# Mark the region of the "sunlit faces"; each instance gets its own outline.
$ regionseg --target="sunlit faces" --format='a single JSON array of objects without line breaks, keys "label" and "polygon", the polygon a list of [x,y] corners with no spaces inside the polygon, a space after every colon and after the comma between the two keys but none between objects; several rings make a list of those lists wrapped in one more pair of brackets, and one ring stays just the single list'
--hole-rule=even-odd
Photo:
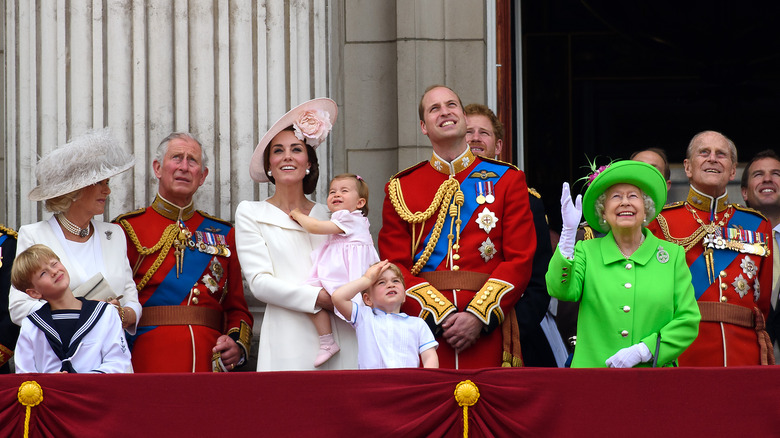
[{"label": "sunlit faces", "polygon": [[387,313],[398,313],[405,299],[405,290],[403,280],[391,269],[387,269],[380,274],[379,278],[368,290],[368,292],[363,294],[364,303],[371,307],[379,309]]},{"label": "sunlit faces", "polygon": [[153,168],[155,175],[159,180],[159,192],[162,197],[181,206],[188,205],[198,188],[203,184],[208,173],[208,168],[204,169],[202,165],[202,150],[196,141],[190,138],[175,138],[170,141],[162,162],[154,161]]},{"label": "sunlit faces", "polygon": [[611,186],[606,192],[606,199],[604,203],[604,210],[603,217],[609,225],[612,230],[621,229],[626,229],[641,228],[646,214],[642,192],[638,187],[630,184],[621,183]]},{"label": "sunlit faces", "polygon": [[776,209],[780,208],[780,162],[773,158],[763,158],[755,161],[751,164],[749,169],[744,170],[748,172],[747,187],[742,189],[743,198],[746,200],[750,207],[760,210],[767,209]]},{"label": "sunlit faces", "polygon": [[268,147],[270,148],[269,157],[269,168],[277,186],[292,183],[301,183],[306,175],[306,171],[309,167],[308,155],[306,147],[304,143],[296,137],[293,131],[285,130],[275,136],[271,141]]},{"label": "sunlit faces", "polygon": [[327,200],[328,209],[332,212],[342,210],[354,211],[361,208],[366,204],[366,200],[359,195],[356,179],[350,178],[340,178],[332,180],[330,187]]},{"label": "sunlit faces", "polygon": [[464,137],[466,130],[466,124],[464,112],[457,95],[450,89],[443,87],[438,87],[428,91],[422,99],[423,113],[423,119],[421,122],[421,129],[423,134],[428,136],[434,146],[443,140],[452,139],[456,139]]},{"label": "sunlit faces", "polygon": [[692,186],[703,193],[715,197],[721,196],[726,191],[726,187],[729,181],[734,179],[736,172],[736,163],[733,162],[729,145],[725,137],[717,132],[704,132],[695,141],[690,158],[684,159],[684,168]]},{"label": "sunlit faces", "polygon": [[109,178],[88,186],[81,189],[78,195],[69,208],[69,216],[74,216],[92,217],[96,215],[101,215],[104,213],[107,199],[112,190],[109,187]]},{"label": "sunlit faces", "polygon": [[493,158],[500,154],[502,145],[502,140],[497,140],[494,133],[493,126],[490,119],[486,116],[479,114],[466,115],[467,126],[466,135],[466,140],[474,154],[485,157]]},{"label": "sunlit faces", "polygon": [[69,274],[62,263],[57,258],[52,258],[44,265],[34,271],[31,281],[33,287],[26,292],[33,298],[50,300],[57,299],[68,289],[70,282]]}]

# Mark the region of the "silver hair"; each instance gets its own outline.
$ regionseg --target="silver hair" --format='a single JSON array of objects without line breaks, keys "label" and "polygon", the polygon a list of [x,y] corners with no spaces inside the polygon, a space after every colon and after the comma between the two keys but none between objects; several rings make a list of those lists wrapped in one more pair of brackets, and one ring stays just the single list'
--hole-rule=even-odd
[{"label": "silver hair", "polygon": [[186,132],[173,132],[161,141],[156,151],[155,160],[162,164],[166,153],[167,153],[170,141],[174,139],[190,139],[197,143],[201,151],[202,159],[202,169],[204,172],[208,164],[208,155],[200,142],[193,134]]},{"label": "silver hair", "polygon": [[[610,225],[603,218],[607,193],[606,191],[600,195],[595,202],[595,208],[596,214],[601,223],[601,227],[606,231],[610,231]],[[650,220],[650,218],[655,217],[656,210],[654,202],[650,196],[646,194],[640,189],[640,193],[642,194],[645,213],[645,217],[642,225],[647,226]]]},{"label": "silver hair", "polygon": [[723,137],[726,141],[729,147],[731,159],[735,166],[738,162],[737,150],[733,141],[721,133],[716,131],[702,131],[695,135],[691,140],[686,151],[686,159],[691,159],[693,153],[694,147],[700,136],[710,133],[714,133],[719,135]]}]

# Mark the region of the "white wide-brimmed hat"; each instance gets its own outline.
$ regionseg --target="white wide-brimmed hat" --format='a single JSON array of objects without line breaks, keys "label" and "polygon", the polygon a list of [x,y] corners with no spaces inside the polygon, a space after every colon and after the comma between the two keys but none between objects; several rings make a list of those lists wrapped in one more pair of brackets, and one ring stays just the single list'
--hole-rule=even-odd
[{"label": "white wide-brimmed hat", "polygon": [[264,151],[274,137],[281,131],[290,126],[295,127],[295,134],[297,138],[316,149],[319,144],[323,142],[330,132],[338,114],[337,104],[329,98],[315,98],[299,105],[289,111],[273,124],[261,139],[254,151],[250,164],[250,177],[257,182],[266,182],[270,181],[264,169]]},{"label": "white wide-brimmed hat", "polygon": [[122,149],[116,140],[111,136],[109,128],[97,129],[72,139],[67,143],[49,152],[38,161],[35,172],[38,184],[28,195],[29,199],[33,201],[42,201],[64,195],[114,176],[131,168],[135,163],[134,157]]}]

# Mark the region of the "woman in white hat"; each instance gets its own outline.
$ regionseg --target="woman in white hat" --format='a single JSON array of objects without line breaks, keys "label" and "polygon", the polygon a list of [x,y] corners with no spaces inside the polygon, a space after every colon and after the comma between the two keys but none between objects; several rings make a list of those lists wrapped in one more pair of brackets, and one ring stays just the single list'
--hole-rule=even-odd
[{"label": "woman in white hat", "polygon": [[[314,191],[319,173],[315,149],[327,136],[337,115],[337,106],[331,99],[319,98],[304,103],[294,108],[277,121],[261,139],[255,150],[250,163],[250,177],[257,182],[270,182],[275,185],[275,194],[263,201],[242,201],[236,209],[236,245],[242,271],[253,295],[267,304],[260,332],[257,370],[311,370],[319,347],[319,337],[308,315],[320,309],[333,310],[330,295],[322,288],[305,284],[311,270],[311,251],[325,242],[326,236],[310,234],[288,215],[296,208],[306,214],[319,220],[329,220],[328,208],[305,197]],[[354,329],[331,313],[331,324],[336,342],[340,345],[341,351],[317,369],[357,369],[357,343]]]},{"label": "woman in white hat", "polygon": [[[107,128],[84,134],[50,152],[40,159],[36,167],[36,175],[39,185],[30,192],[29,199],[35,201],[45,201],[45,208],[55,214],[47,220],[23,226],[19,229],[17,255],[34,244],[45,244],[58,255],[70,274],[70,286],[76,295],[106,300],[116,305],[125,330],[134,335],[141,313],[141,309],[127,256],[126,243],[122,230],[118,225],[94,220],[94,216],[103,214],[110,190],[109,178],[134,167],[134,158],[120,147]],[[10,318],[19,325],[24,318],[41,307],[45,303],[31,298],[24,292],[11,288],[9,299]]]}]

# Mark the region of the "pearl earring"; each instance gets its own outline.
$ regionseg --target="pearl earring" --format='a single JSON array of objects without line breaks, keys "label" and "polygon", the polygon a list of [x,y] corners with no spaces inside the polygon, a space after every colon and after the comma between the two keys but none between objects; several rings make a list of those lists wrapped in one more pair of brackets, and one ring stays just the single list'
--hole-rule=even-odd
[{"label": "pearl earring", "polygon": [[270,170],[266,172],[268,176],[268,177],[272,177],[272,170],[271,172]]},{"label": "pearl earring", "polygon": [[308,175],[310,174],[310,169],[307,168],[305,171],[305,174]]}]

